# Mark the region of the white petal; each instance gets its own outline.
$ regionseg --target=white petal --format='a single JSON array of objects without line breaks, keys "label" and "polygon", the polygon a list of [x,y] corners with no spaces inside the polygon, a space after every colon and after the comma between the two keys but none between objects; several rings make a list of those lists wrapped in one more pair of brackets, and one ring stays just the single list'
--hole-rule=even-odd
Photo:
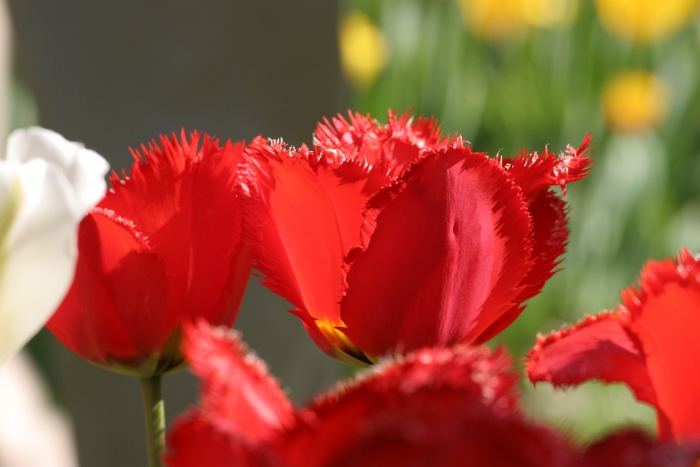
[{"label": "white petal", "polygon": [[[62,171],[54,164],[39,159],[35,159],[20,166],[2,163],[0,180],[8,180],[7,170],[15,171],[9,184],[0,183],[0,189],[6,193],[5,200],[15,205],[1,207],[0,211],[13,212],[9,229],[7,223],[0,231],[6,231],[0,252],[0,362],[15,353],[41,328],[61,302],[72,281],[77,257],[77,229],[81,214],[78,209],[73,190]],[[17,185],[21,188],[21,196],[14,196]]]},{"label": "white petal", "polygon": [[109,169],[109,165],[104,158],[92,150],[86,149],[82,143],[70,142],[57,133],[40,127],[32,127],[15,131],[8,138],[6,157],[8,162],[23,163],[38,158],[54,163],[63,170],[74,191],[80,211],[84,214],[102,198],[106,189],[104,177]]}]

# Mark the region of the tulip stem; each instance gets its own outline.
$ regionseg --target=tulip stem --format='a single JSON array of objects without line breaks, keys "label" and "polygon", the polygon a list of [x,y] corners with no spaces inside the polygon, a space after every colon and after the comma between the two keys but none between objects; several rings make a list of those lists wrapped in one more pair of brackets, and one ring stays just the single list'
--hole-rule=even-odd
[{"label": "tulip stem", "polygon": [[145,416],[146,432],[149,462],[149,467],[163,467],[162,460],[165,450],[165,419],[164,404],[161,391],[161,375],[155,375],[147,378],[141,378],[141,385]]}]

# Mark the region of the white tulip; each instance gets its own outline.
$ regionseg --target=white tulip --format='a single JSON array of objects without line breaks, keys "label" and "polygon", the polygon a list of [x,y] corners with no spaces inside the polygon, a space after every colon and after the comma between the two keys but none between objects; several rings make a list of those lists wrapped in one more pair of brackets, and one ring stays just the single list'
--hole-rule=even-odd
[{"label": "white tulip", "polygon": [[19,350],[48,320],[63,299],[73,279],[77,258],[77,237],[78,225],[89,209],[102,199],[106,190],[105,175],[109,169],[108,163],[100,156],[79,143],[69,142],[55,132],[41,128],[34,127],[15,131],[8,138],[6,160],[0,160],[0,363]]}]

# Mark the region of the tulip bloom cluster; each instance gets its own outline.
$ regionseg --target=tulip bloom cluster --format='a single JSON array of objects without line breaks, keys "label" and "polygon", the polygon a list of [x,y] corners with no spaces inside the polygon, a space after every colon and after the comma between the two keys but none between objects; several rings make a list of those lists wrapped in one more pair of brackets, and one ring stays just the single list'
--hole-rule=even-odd
[{"label": "tulip bloom cluster", "polygon": [[277,383],[268,375],[264,366],[255,356],[247,354],[237,335],[201,324],[186,328],[184,352],[203,384],[201,403],[178,420],[169,436],[170,451],[166,458],[169,467],[222,466],[239,465],[249,467],[335,467],[400,465],[406,467],[471,465],[476,467],[523,466],[625,467],[642,466],[691,467],[700,453],[697,447],[657,442],[641,432],[631,430],[611,435],[580,452],[547,427],[527,420],[518,408],[517,377],[510,368],[510,359],[501,351],[492,354],[483,348],[466,347],[419,350],[404,357],[384,362],[374,370],[323,395],[303,409],[294,409]]},{"label": "tulip bloom cluster", "polygon": [[[442,466],[470,465],[481,466],[692,466],[700,457],[699,373],[683,363],[683,358],[700,358],[694,337],[700,326],[700,261],[683,251],[677,262],[649,263],[639,287],[625,292],[622,307],[537,341],[526,366],[531,380],[570,386],[591,378],[627,382],[639,399],[658,408],[660,441],[633,430],[612,434],[581,451],[546,426],[529,421],[520,411],[516,377],[504,352],[476,348],[510,325],[556,270],[567,243],[566,206],[557,190],[587,175],[589,138],[561,154],[524,152],[511,159],[476,152],[458,136],[444,138],[435,120],[390,114],[386,126],[357,113],[318,124],[312,147],[291,148],[278,141],[255,139],[250,145],[226,143],[196,133],[161,139],[132,153],[136,161],[129,176],[111,176],[112,190],[92,209],[105,188],[88,182],[105,172],[69,170],[75,185],[88,187],[64,233],[74,239],[79,219],[77,268],[72,286],[47,325],[66,346],[95,364],[141,378],[146,410],[151,466],[161,465],[164,449],[160,376],[190,365],[203,382],[201,403],[178,420],[169,436],[170,448],[165,457],[170,467],[243,465],[247,467]],[[253,264],[264,275],[267,287],[289,300],[313,340],[329,355],[356,365],[381,364],[299,409],[294,407],[260,360],[249,354],[237,335],[224,329],[233,326]],[[63,147],[74,159],[88,161],[94,170],[105,168],[98,156],[54,136],[36,139],[49,148]],[[17,236],[24,224],[4,223],[1,237],[9,266]],[[0,282],[0,319],[6,319],[5,297],[8,282]],[[25,206],[11,203],[1,213],[10,219]],[[11,183],[0,184],[6,199],[13,193]]]},{"label": "tulip bloom cluster", "polygon": [[264,273],[269,288],[292,303],[314,341],[330,355],[350,363],[367,364],[386,354],[415,350],[422,347],[484,343],[510,325],[523,309],[522,302],[537,294],[554,271],[568,238],[564,202],[550,189],[584,178],[590,159],[585,156],[590,140],[562,155],[524,152],[514,159],[490,158],[484,153],[475,152],[459,137],[443,139],[435,121],[392,116],[386,126],[361,115],[350,115],[350,123],[340,117],[317,127],[313,152],[305,147],[296,150],[278,142],[254,141],[247,150],[248,168],[240,177],[245,231],[255,252],[257,268]]}]

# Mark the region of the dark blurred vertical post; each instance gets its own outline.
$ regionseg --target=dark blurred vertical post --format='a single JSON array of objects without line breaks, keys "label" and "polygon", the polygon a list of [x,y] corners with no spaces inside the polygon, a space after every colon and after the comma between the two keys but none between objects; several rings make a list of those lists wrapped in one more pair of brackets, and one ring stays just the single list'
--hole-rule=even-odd
[{"label": "dark blurred vertical post", "polygon": [[[132,164],[127,147],[147,142],[161,133],[198,129],[225,139],[249,139],[260,134],[294,143],[310,142],[316,120],[342,110],[342,89],[337,56],[337,1],[326,0],[9,0],[20,72],[37,99],[40,125],[56,130],[71,140],[81,141],[106,156],[117,171]],[[73,417],[82,467],[133,467],[147,464],[137,380],[95,369],[52,341],[60,398]],[[338,366],[314,347],[298,320],[285,312],[289,305],[254,284],[249,289],[237,326],[251,346],[257,350],[298,400],[308,397],[316,388],[338,378]],[[164,390],[170,418],[194,400],[194,379],[185,373],[164,378]]]}]

